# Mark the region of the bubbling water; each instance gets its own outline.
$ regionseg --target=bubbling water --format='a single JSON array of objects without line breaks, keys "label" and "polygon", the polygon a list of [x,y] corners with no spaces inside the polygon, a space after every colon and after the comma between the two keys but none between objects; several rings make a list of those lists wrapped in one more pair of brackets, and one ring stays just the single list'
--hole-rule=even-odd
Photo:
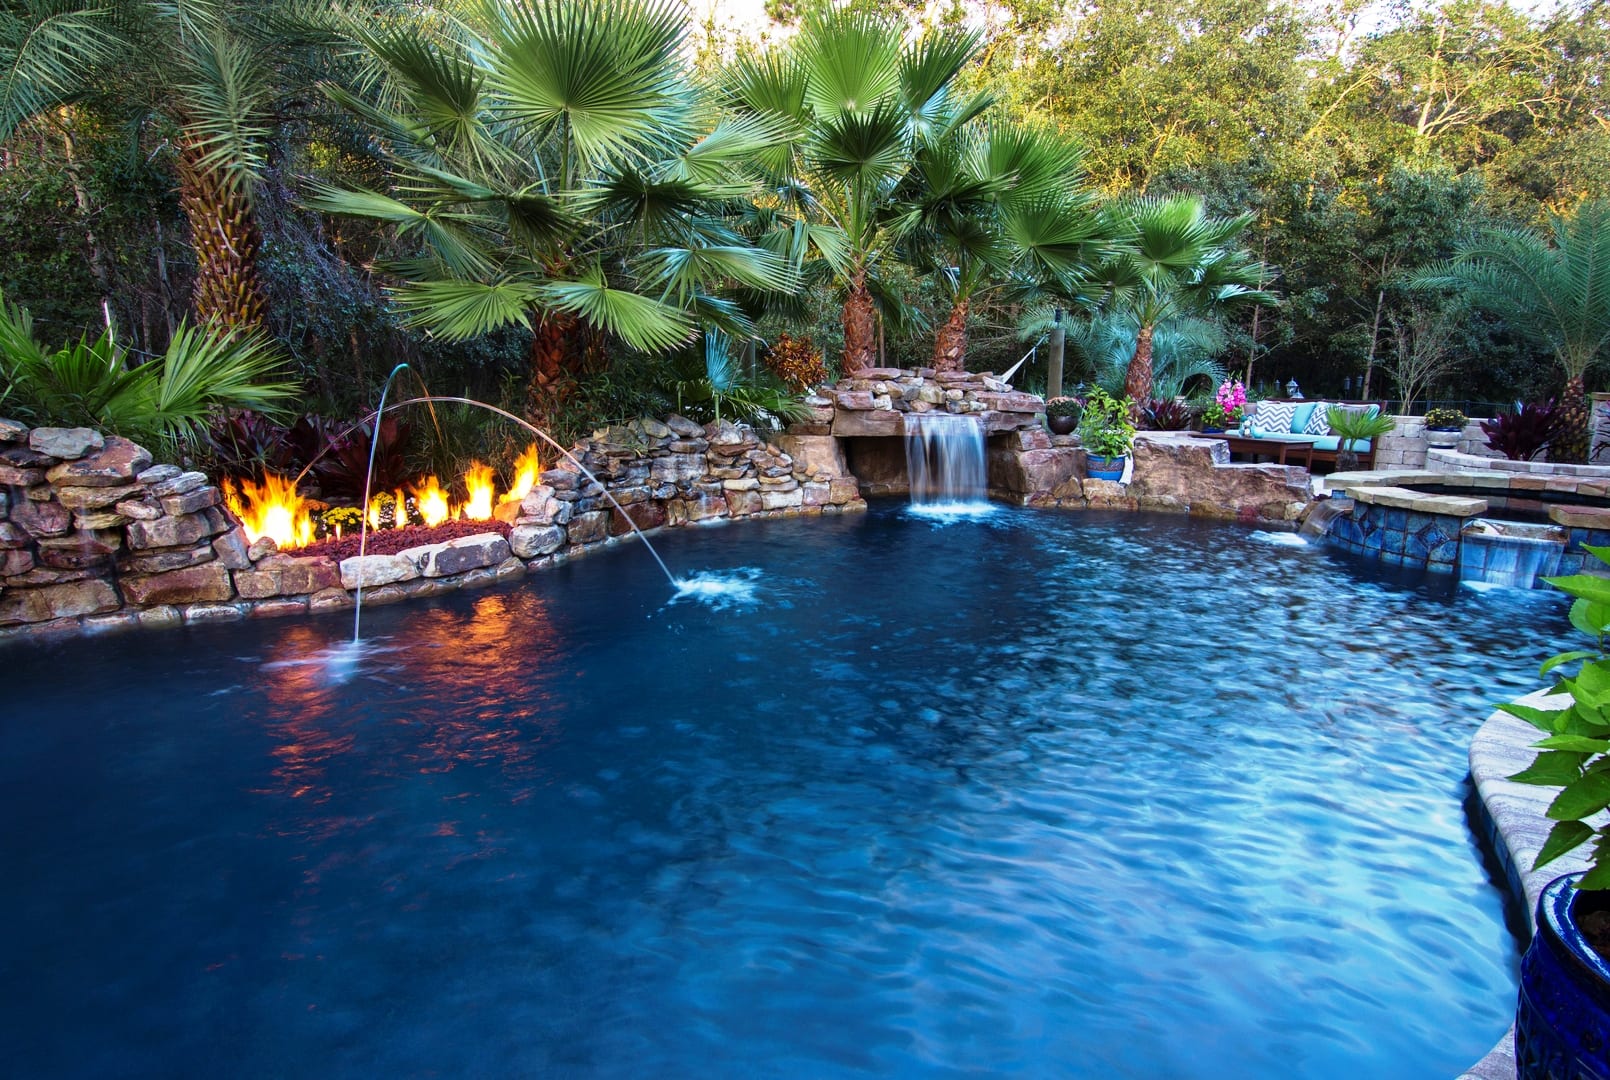
[{"label": "bubbling water", "polygon": [[759,568],[743,567],[725,573],[703,572],[673,580],[676,592],[668,603],[673,605],[685,599],[718,610],[724,610],[754,606],[758,601],[757,589],[762,572]]}]

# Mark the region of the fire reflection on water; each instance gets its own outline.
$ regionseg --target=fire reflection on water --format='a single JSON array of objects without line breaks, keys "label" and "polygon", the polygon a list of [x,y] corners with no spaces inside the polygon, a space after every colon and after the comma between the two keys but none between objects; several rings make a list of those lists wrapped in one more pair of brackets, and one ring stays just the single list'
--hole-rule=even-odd
[{"label": "fire reflection on water", "polygon": [[[275,656],[264,667],[263,688],[277,786],[258,794],[277,794],[289,800],[269,831],[318,846],[339,842],[341,850],[303,851],[297,861],[318,860],[303,876],[309,888],[331,867],[375,855],[368,845],[391,845],[400,838],[378,834],[397,802],[433,797],[442,808],[441,818],[421,836],[453,847],[441,855],[450,862],[495,854],[501,840],[477,831],[475,803],[485,798],[520,803],[548,781],[541,760],[560,732],[559,704],[533,686],[531,664],[555,652],[555,631],[542,597],[526,589],[483,593],[468,612],[451,605],[410,611],[409,648],[387,651],[382,639],[366,647],[351,678],[332,678],[328,659],[340,648],[315,626],[288,627]],[[461,780],[444,779],[457,771],[466,773]]]}]

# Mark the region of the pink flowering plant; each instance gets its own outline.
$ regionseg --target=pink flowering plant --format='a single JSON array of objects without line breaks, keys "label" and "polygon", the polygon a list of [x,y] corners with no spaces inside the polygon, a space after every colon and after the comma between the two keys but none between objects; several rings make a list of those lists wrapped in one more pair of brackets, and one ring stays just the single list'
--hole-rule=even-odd
[{"label": "pink flowering plant", "polygon": [[1246,389],[1240,380],[1226,379],[1217,389],[1214,401],[1207,406],[1203,413],[1203,424],[1210,427],[1229,428],[1240,423],[1247,400]]}]

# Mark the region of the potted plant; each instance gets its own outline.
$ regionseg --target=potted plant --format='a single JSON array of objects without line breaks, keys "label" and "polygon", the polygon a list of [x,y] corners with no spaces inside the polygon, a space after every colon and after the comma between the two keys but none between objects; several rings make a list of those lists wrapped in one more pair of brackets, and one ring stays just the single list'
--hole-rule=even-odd
[{"label": "potted plant", "polygon": [[1357,468],[1359,460],[1355,447],[1358,441],[1376,438],[1389,433],[1395,429],[1395,418],[1374,411],[1373,407],[1358,408],[1332,405],[1328,408],[1327,421],[1332,433],[1339,438],[1336,463],[1337,471],[1349,471]]},{"label": "potted plant", "polygon": [[1078,429],[1082,444],[1087,452],[1087,472],[1092,479],[1121,480],[1136,429],[1131,419],[1132,402],[1128,398],[1116,399],[1097,386],[1090,391]]},{"label": "potted plant", "polygon": [[1052,434],[1064,435],[1071,434],[1078,425],[1085,404],[1081,399],[1071,396],[1057,396],[1046,400],[1046,426]]},{"label": "potted plant", "polygon": [[[1509,780],[1562,788],[1546,812],[1555,823],[1534,862],[1534,870],[1592,840],[1587,871],[1558,877],[1541,892],[1536,915],[1537,931],[1522,961],[1515,1041],[1519,1080],[1541,1080],[1545,1077],[1610,1075],[1610,863],[1610,829],[1601,812],[1610,806],[1610,657],[1605,644],[1610,628],[1610,579],[1580,574],[1545,579],[1574,598],[1570,622],[1593,639],[1592,648],[1554,655],[1540,668],[1543,675],[1580,661],[1576,675],[1560,677],[1554,689],[1568,698],[1562,710],[1507,703],[1499,708],[1540,728],[1547,736],[1534,745],[1541,751],[1529,767]],[[1597,559],[1610,565],[1610,547],[1582,546]]]},{"label": "potted plant", "polygon": [[1439,407],[1428,410],[1425,416],[1428,446],[1435,448],[1451,448],[1456,447],[1463,429],[1468,422],[1468,417],[1458,409]]},{"label": "potted plant", "polygon": [[1205,407],[1202,417],[1202,430],[1207,433],[1220,433],[1238,426],[1242,421],[1247,398],[1243,383],[1239,380],[1226,379],[1217,389],[1214,400]]}]

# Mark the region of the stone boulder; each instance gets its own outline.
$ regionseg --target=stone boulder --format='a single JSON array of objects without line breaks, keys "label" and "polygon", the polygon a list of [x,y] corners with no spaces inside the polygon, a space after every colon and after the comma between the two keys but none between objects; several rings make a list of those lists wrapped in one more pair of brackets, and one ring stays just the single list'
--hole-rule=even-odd
[{"label": "stone boulder", "polygon": [[47,477],[52,483],[83,487],[110,487],[130,484],[137,474],[152,464],[151,454],[144,448],[128,440],[115,436],[105,437],[103,449],[77,460],[59,464],[47,471]]},{"label": "stone boulder", "polygon": [[235,592],[230,573],[227,568],[213,562],[207,564],[150,575],[127,575],[119,581],[129,603],[141,606],[219,602],[234,599]]},{"label": "stone boulder", "polygon": [[118,594],[109,582],[99,579],[89,579],[77,582],[29,589],[8,589],[0,595],[0,626],[47,622],[55,619],[97,614],[116,610],[120,605]]},{"label": "stone boulder", "polygon": [[64,461],[78,459],[91,452],[103,450],[105,443],[103,436],[97,431],[86,428],[47,428],[35,428],[28,436],[28,446],[35,451]]},{"label": "stone boulder", "polygon": [[361,584],[365,589],[414,579],[421,575],[415,561],[401,554],[389,555],[375,555],[353,556],[340,561],[340,580],[342,588],[355,591]]}]

